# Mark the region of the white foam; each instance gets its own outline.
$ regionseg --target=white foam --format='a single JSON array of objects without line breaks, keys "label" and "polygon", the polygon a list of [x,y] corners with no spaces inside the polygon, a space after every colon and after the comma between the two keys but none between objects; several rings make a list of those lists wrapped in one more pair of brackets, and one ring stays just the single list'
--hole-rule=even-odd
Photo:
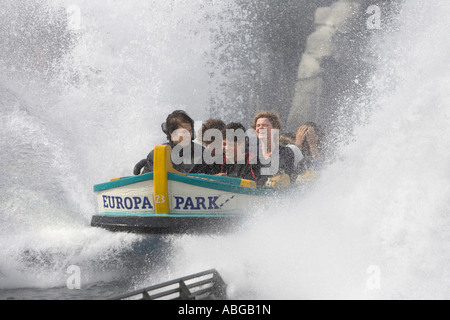
[{"label": "white foam", "polygon": [[307,197],[274,202],[274,209],[268,209],[247,231],[223,238],[182,237],[179,241],[179,258],[173,265],[196,268],[217,267],[229,284],[232,297],[287,299],[346,299],[449,298],[448,248],[450,229],[449,213],[450,143],[450,101],[448,86],[450,78],[450,48],[447,42],[449,23],[444,17],[450,15],[450,6],[447,1],[428,3],[421,1],[406,1],[398,20],[400,25],[397,30],[387,30],[378,48],[381,62],[356,111],[365,112],[370,110],[367,124],[356,127],[350,143],[340,148],[337,162],[323,172],[320,181]]}]

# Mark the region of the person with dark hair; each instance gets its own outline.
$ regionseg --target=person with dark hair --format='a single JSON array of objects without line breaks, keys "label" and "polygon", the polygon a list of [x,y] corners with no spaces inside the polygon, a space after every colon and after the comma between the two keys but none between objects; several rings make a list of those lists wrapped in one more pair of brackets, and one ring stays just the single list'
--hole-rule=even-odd
[{"label": "person with dark hair", "polygon": [[256,160],[256,155],[252,154],[248,151],[248,138],[246,135],[246,129],[242,124],[234,122],[227,125],[225,129],[222,132],[224,156],[224,162],[221,167],[220,175],[250,180],[257,182],[260,176],[260,167]]},{"label": "person with dark hair", "polygon": [[[194,132],[194,121],[185,111],[177,110],[168,115],[166,120],[161,126],[164,133],[166,133],[168,141],[165,145],[169,145],[172,149],[171,159],[174,169],[183,173],[201,173],[208,174],[213,173],[213,166],[206,164],[203,160],[203,154],[205,147],[199,144],[194,142],[195,137]],[[134,175],[138,175],[154,171],[153,170],[153,163],[154,151],[152,150],[147,157],[136,164],[133,171]]]},{"label": "person with dark hair", "polygon": [[217,119],[211,118],[202,124],[202,128],[199,132],[200,139],[205,146],[208,147],[209,145],[215,141],[212,136],[213,135],[208,135],[207,132],[208,130],[215,129],[221,132],[226,128],[226,126],[225,122],[219,119]]},{"label": "person with dark hair", "polygon": [[226,123],[219,119],[211,118],[204,122],[201,128],[198,133],[199,139],[206,148],[204,156],[205,163],[213,164],[209,173],[213,175],[221,172],[221,166],[224,156],[222,146],[222,132],[226,127]]}]

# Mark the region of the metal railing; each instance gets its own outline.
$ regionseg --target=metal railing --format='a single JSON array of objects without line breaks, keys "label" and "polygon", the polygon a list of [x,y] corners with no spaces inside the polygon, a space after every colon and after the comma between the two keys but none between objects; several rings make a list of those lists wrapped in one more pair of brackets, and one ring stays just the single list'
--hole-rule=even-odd
[{"label": "metal railing", "polygon": [[227,298],[225,283],[215,268],[207,271],[202,272],[163,283],[111,298],[111,300],[226,300]]}]

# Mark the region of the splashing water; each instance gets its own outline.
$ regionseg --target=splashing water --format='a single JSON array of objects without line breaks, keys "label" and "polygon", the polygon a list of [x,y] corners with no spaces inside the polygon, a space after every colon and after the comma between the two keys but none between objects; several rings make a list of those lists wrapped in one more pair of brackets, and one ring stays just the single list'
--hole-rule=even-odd
[{"label": "splashing water", "polygon": [[[84,285],[129,278],[142,272],[138,267],[157,273],[153,268],[160,266],[168,253],[165,239],[107,232],[89,227],[91,215],[96,211],[92,185],[119,176],[131,175],[133,165],[148,154],[154,145],[165,140],[159,126],[169,111],[178,108],[188,109],[198,120],[205,113],[209,97],[208,86],[209,77],[205,60],[209,47],[210,25],[205,17],[214,16],[215,4],[166,1],[119,1],[105,6],[102,2],[82,1],[44,1],[38,4],[25,0],[4,2],[0,15],[0,74],[1,129],[0,208],[0,289],[65,287],[67,278],[66,269],[71,265],[79,265]],[[161,245],[158,253],[152,250]]]},{"label": "splashing water", "polygon": [[383,32],[383,38],[371,46],[379,55],[377,69],[361,100],[343,104],[355,113],[370,111],[366,124],[355,126],[351,137],[343,137],[336,161],[323,172],[319,181],[306,195],[299,197],[295,194],[274,201],[269,207],[254,213],[254,222],[236,234],[215,237],[183,236],[162,239],[103,231],[89,227],[89,219],[96,209],[92,185],[116,176],[130,175],[133,164],[147,155],[153,145],[165,139],[158,125],[175,108],[184,108],[196,119],[205,121],[212,85],[208,67],[212,34],[220,22],[226,30],[233,25],[222,16],[236,9],[234,2],[204,1],[117,1],[106,6],[96,1],[45,1],[40,6],[25,0],[6,2],[0,17],[0,134],[0,177],[0,289],[21,288],[48,288],[65,286],[68,265],[81,266],[84,285],[138,276],[121,289],[135,288],[210,268],[217,268],[228,284],[230,298],[306,299],[323,298],[449,298],[449,213],[450,93],[450,47],[446,44],[450,4],[443,0],[431,3],[417,0],[406,1],[398,18],[399,27]]},{"label": "splashing water", "polygon": [[320,299],[396,299],[449,298],[449,278],[450,192],[450,148],[450,93],[450,48],[446,42],[449,23],[444,17],[450,13],[450,4],[444,1],[431,4],[424,1],[406,1],[402,9],[396,28],[385,32],[383,38],[371,45],[379,51],[378,67],[361,100],[347,106],[357,113],[371,110],[366,124],[356,127],[351,137],[346,137],[338,152],[338,161],[327,168],[322,174],[320,180],[306,196],[299,198],[294,195],[281,201],[274,201],[273,209],[260,212],[254,224],[243,232],[230,237],[214,239],[187,236],[178,240],[180,259],[173,262],[185,270],[187,265],[196,270],[205,265],[215,266],[221,271],[229,284],[233,296],[239,298]]}]

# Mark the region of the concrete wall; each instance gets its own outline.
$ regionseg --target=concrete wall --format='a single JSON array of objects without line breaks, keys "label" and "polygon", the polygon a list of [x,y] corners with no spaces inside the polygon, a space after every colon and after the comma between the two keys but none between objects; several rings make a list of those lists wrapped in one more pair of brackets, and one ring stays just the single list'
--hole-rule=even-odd
[{"label": "concrete wall", "polygon": [[363,71],[368,69],[362,65],[362,51],[370,34],[367,31],[367,19],[371,16],[366,12],[370,2],[362,0],[340,0],[327,7],[321,7],[316,10],[314,21],[316,30],[308,37],[305,50],[300,61],[292,106],[288,118],[286,131],[294,132],[301,124],[307,121],[314,121],[326,127],[331,123],[340,97],[352,90],[352,86],[363,83],[365,76]]}]

